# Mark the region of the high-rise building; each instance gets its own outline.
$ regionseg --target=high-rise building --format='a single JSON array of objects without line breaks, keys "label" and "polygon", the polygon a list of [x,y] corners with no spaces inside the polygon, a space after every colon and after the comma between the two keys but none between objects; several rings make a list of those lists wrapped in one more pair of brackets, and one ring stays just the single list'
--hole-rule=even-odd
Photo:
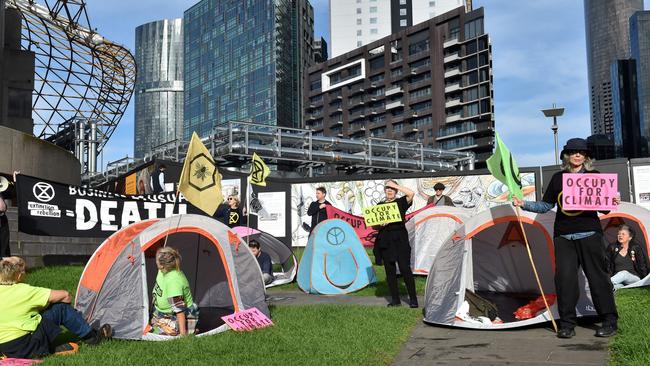
[{"label": "high-rise building", "polygon": [[138,70],[135,88],[135,116],[134,153],[136,157],[142,157],[156,146],[182,137],[183,115],[183,30],[182,19],[154,21],[137,27],[135,37],[136,52],[135,57]]},{"label": "high-rise building", "polygon": [[613,134],[612,96],[611,92],[610,65],[618,59],[625,59],[630,58],[629,38],[629,18],[635,12],[643,9],[643,0],[584,0],[588,71],[591,114],[591,128],[592,134]]},{"label": "high-rise building", "polygon": [[[640,132],[645,141],[650,140],[650,11],[641,11],[634,14],[630,19],[630,38],[631,56],[636,62],[637,87],[639,104],[639,120]],[[641,154],[646,157],[650,148],[646,142],[645,149]]]},{"label": "high-rise building", "polygon": [[320,36],[320,39],[318,39],[314,40],[313,46],[314,54],[314,59],[315,63],[320,63],[326,61],[328,58],[328,51],[327,49],[328,45],[324,38]]},{"label": "high-rise building", "polygon": [[201,136],[209,134],[215,126],[235,120],[291,127],[302,126],[302,111],[303,75],[307,68],[313,64],[313,9],[307,0],[248,1],[230,0],[202,0],[184,12],[184,78],[185,84],[184,107],[184,137],[188,138],[194,130]]},{"label": "high-rise building", "polygon": [[335,57],[411,26],[417,24],[461,6],[466,7],[467,11],[471,11],[471,0],[438,0],[434,1],[426,0],[330,0],[330,31],[331,55]]},{"label": "high-rise building", "polygon": [[494,135],[491,48],[488,35],[484,31],[484,18],[483,7],[467,13],[461,7],[419,24],[309,68],[305,105],[305,127],[314,130],[316,135],[356,138],[361,137],[376,137],[420,142],[426,147],[475,152],[478,167],[485,167],[484,161],[492,154]]},{"label": "high-rise building", "polygon": [[612,64],[611,68],[613,123],[613,140],[615,147],[616,157],[637,158],[643,156],[643,152],[648,150],[641,145],[646,145],[645,140],[641,138],[640,120],[639,113],[639,101],[637,89],[637,67],[634,59],[618,60]]}]

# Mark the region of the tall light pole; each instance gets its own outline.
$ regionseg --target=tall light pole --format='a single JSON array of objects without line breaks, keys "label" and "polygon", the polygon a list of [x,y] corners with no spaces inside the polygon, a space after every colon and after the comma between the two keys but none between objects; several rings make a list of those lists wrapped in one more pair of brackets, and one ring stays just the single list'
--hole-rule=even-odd
[{"label": "tall light pole", "polygon": [[544,113],[545,117],[553,117],[553,124],[550,129],[553,131],[554,137],[555,153],[555,157],[556,165],[559,165],[558,139],[557,131],[558,131],[557,117],[562,116],[564,112],[564,108],[556,108],[555,102],[552,107],[554,108],[540,110]]}]

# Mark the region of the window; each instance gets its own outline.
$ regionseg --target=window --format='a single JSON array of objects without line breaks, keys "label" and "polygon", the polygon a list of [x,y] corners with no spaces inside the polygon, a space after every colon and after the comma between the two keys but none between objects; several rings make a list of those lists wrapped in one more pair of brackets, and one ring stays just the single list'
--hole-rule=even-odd
[{"label": "window", "polygon": [[376,13],[377,11],[377,7],[370,7],[370,13]]},{"label": "window", "polygon": [[357,24],[358,25],[362,25],[362,19],[358,19],[356,20]]},{"label": "window", "polygon": [[369,67],[371,72],[374,71],[378,70],[384,67],[384,59],[383,54],[382,56],[376,57],[370,60],[369,61]]},{"label": "window", "polygon": [[391,71],[391,77],[395,77],[399,76],[403,74],[403,70],[400,66],[399,68],[393,69]]},{"label": "window", "polygon": [[407,9],[403,8],[400,8],[400,16],[406,16],[407,14]]},{"label": "window", "polygon": [[411,104],[411,109],[413,112],[417,112],[430,108],[432,104],[430,100],[423,102],[412,105]]},{"label": "window", "polygon": [[375,137],[384,136],[385,134],[386,129],[387,128],[384,127],[380,128],[374,129],[370,131],[371,136]]},{"label": "window", "polygon": [[[412,120],[412,126],[416,128],[419,128],[428,125],[432,124],[432,117],[430,116],[427,116],[423,117]],[[432,137],[432,135],[430,132],[429,137]],[[431,131],[433,130],[428,130]]]},{"label": "window", "polygon": [[448,23],[449,31],[449,39],[457,39],[459,34],[460,28],[459,22],[459,18],[453,18],[455,19],[451,19]]},{"label": "window", "polygon": [[404,127],[402,123],[398,124],[392,126],[393,128],[393,132],[399,132],[403,131],[403,127]]},{"label": "window", "polygon": [[465,24],[465,40],[470,39],[482,34],[483,34],[483,20],[484,19],[481,18],[474,20]]},{"label": "window", "polygon": [[430,87],[426,87],[424,88],[418,89],[409,93],[410,98],[413,99],[418,98],[423,96],[427,96],[431,95],[431,89]]},{"label": "window", "polygon": [[488,43],[486,38],[482,38],[481,40],[480,38],[478,42],[479,46],[479,50],[484,50],[488,48]]},{"label": "window", "polygon": [[409,55],[411,55],[415,54],[429,50],[429,39],[425,39],[409,45]]},{"label": "window", "polygon": [[429,80],[431,79],[431,72],[424,72],[426,73],[422,73],[415,76],[410,79],[410,84],[414,84],[418,83],[422,81]]},{"label": "window", "polygon": [[377,18],[370,18],[370,24],[377,24]]},{"label": "window", "polygon": [[475,41],[470,41],[472,42],[467,43],[465,47],[465,54],[468,55],[475,53],[477,50],[477,45]]},{"label": "window", "polygon": [[374,115],[370,117],[370,122],[373,123],[379,123],[385,120],[385,115],[383,114],[379,114],[381,115]]},{"label": "window", "polygon": [[371,29],[370,32],[370,34],[378,34],[378,30],[376,29]]},{"label": "window", "polygon": [[362,30],[357,30],[357,36],[362,36]]},{"label": "window", "polygon": [[310,86],[310,90],[312,91],[317,90],[321,88],[321,79],[317,79],[317,80],[311,82]]},{"label": "window", "polygon": [[309,99],[310,103],[312,103],[321,102],[323,99],[323,95],[322,94],[312,97]]},{"label": "window", "polygon": [[480,90],[476,87],[475,87],[464,91],[463,96],[463,102],[469,102],[478,99],[478,90]]},{"label": "window", "polygon": [[488,56],[487,52],[483,52],[485,53],[479,54],[479,66],[484,66],[488,65]]},{"label": "window", "polygon": [[406,5],[406,0],[400,0],[399,4],[402,5]]},{"label": "window", "polygon": [[405,19],[400,19],[400,26],[404,27],[407,26],[407,20]]},{"label": "window", "polygon": [[357,8],[356,11],[357,14],[361,14],[362,13],[362,9],[361,8]]},{"label": "window", "polygon": [[464,117],[468,117],[475,116],[479,114],[479,103],[473,103],[464,107]]},{"label": "window", "polygon": [[473,56],[465,60],[465,70],[471,70],[477,68],[477,66],[478,60],[476,56]]},{"label": "window", "polygon": [[[369,78],[370,82],[379,82],[384,80],[384,74],[382,73],[380,74],[374,75]],[[383,60],[383,56],[381,59]],[[372,66],[371,64],[371,68],[372,70]],[[383,62],[381,63],[383,64]],[[383,67],[383,65],[381,66]]]},{"label": "window", "polygon": [[430,65],[430,58],[426,58],[424,59],[410,63],[409,66],[412,69],[418,68],[418,67]]}]

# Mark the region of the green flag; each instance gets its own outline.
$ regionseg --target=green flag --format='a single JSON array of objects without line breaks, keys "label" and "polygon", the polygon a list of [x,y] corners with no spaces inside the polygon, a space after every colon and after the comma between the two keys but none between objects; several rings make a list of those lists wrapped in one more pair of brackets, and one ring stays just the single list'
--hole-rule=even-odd
[{"label": "green flag", "polygon": [[506,185],[509,190],[509,198],[511,199],[513,195],[520,199],[523,199],[522,187],[519,174],[519,170],[515,161],[512,155],[497,133],[496,134],[496,143],[495,150],[492,156],[486,160],[488,169],[495,178]]}]

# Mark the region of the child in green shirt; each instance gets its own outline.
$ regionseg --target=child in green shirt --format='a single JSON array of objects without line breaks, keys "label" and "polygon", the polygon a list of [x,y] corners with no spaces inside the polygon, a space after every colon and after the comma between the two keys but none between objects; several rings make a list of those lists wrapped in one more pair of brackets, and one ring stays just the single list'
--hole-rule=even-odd
[{"label": "child in green shirt", "polygon": [[188,280],[180,268],[181,256],[176,249],[169,247],[161,247],[156,254],[156,264],[159,271],[157,275],[155,285],[152,294],[154,309],[151,321],[152,329],[154,333],[172,336],[191,334],[196,332],[195,327],[198,316],[198,307],[194,302]]}]

